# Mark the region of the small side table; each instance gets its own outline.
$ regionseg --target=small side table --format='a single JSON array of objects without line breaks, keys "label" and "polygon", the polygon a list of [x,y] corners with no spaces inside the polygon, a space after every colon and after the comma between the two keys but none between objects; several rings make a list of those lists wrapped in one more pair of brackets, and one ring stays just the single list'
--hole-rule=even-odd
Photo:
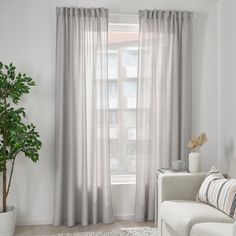
[{"label": "small side table", "polygon": [[160,168],[162,169],[157,169],[156,171],[156,175],[155,192],[155,215],[154,213],[155,226],[157,226],[158,222],[158,215],[157,211],[158,203],[158,180],[159,174],[168,174],[185,173],[189,173],[189,171],[187,170],[177,170],[166,168]]}]

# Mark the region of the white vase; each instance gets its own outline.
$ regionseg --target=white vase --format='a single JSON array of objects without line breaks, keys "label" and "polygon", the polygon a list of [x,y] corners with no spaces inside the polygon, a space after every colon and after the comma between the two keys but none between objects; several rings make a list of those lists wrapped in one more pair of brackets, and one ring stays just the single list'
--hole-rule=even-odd
[{"label": "white vase", "polygon": [[16,208],[12,206],[8,206],[7,209],[7,211],[3,213],[4,212],[0,212],[0,235],[3,236],[14,236],[15,231],[16,213]]},{"label": "white vase", "polygon": [[198,152],[191,152],[189,155],[189,172],[192,173],[200,172],[200,153]]}]

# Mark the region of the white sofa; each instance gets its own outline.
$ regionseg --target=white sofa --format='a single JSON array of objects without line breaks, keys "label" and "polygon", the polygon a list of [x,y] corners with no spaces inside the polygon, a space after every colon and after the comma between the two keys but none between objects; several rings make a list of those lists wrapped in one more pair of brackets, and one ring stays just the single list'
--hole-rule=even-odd
[{"label": "white sofa", "polygon": [[[162,236],[236,236],[236,225],[232,219],[224,213],[209,205],[196,201],[196,195],[206,175],[205,173],[189,174],[191,173],[181,173],[177,174],[164,174],[159,176],[158,183],[158,210],[159,208],[158,221],[159,235]],[[232,160],[230,165],[229,178],[236,177],[236,160]]]}]

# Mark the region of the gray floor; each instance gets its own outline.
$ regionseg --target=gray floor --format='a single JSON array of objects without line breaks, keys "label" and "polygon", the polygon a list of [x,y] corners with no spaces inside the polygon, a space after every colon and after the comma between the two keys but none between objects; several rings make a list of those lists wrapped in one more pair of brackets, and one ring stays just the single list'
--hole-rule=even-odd
[{"label": "gray floor", "polygon": [[146,222],[140,223],[132,221],[117,221],[112,224],[107,225],[103,224],[90,225],[86,226],[79,225],[74,227],[61,226],[57,227],[51,225],[33,226],[24,226],[18,227],[17,226],[15,235],[18,236],[31,236],[49,234],[71,233],[76,232],[88,232],[101,231],[103,232],[110,231],[122,228],[137,227],[154,227],[154,223],[152,222]]}]

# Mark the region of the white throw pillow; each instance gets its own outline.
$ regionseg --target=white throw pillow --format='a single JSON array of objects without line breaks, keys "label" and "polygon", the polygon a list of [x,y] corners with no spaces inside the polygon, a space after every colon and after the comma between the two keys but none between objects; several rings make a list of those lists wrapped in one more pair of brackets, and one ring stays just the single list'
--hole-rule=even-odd
[{"label": "white throw pillow", "polygon": [[212,167],[212,168],[206,177],[201,186],[196,198],[198,202],[199,201],[209,204],[222,211],[228,215],[232,218],[236,219],[236,179],[227,179],[214,167]]}]

